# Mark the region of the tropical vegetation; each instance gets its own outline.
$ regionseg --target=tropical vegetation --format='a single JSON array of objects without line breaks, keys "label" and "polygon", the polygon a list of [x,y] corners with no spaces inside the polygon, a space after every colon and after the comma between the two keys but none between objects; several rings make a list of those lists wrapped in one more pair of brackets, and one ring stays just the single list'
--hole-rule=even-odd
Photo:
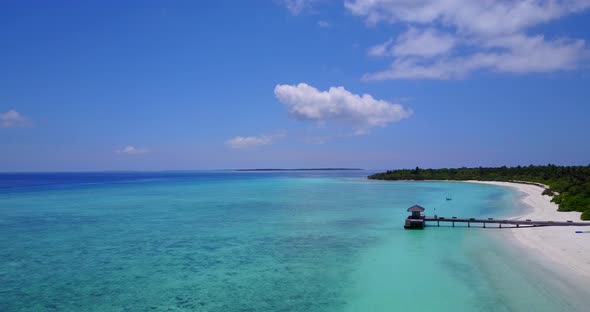
[{"label": "tropical vegetation", "polygon": [[385,180],[471,180],[517,182],[526,183],[538,183],[548,186],[542,194],[552,196],[552,202],[558,204],[560,211],[576,211],[583,212],[581,219],[590,221],[590,166],[559,166],[550,164],[543,166],[491,167],[443,169],[424,169],[417,167],[413,169],[391,170],[371,175],[368,179]]}]

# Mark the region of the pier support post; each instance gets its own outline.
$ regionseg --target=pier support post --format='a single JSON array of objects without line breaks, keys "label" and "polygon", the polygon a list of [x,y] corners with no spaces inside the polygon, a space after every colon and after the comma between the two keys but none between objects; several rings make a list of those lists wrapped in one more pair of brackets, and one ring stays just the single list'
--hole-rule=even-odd
[{"label": "pier support post", "polygon": [[501,225],[503,224],[499,223],[499,228],[503,227]]},{"label": "pier support post", "polygon": [[483,228],[486,228],[486,223],[484,221],[483,226]]},{"label": "pier support post", "polygon": [[455,223],[456,222],[452,221],[452,227],[455,227]]},{"label": "pier support post", "polygon": [[517,224],[516,226],[518,229],[519,225],[519,224]]},{"label": "pier support post", "polygon": [[470,222],[466,222],[468,223],[468,227],[470,227]]},{"label": "pier support post", "polygon": [[437,220],[437,227],[441,226],[440,225],[439,222],[441,221]]}]

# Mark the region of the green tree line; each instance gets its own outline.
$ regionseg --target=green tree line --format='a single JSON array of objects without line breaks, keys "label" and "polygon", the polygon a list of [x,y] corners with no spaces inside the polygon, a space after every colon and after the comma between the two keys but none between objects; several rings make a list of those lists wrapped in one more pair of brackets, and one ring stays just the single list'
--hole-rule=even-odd
[{"label": "green tree line", "polygon": [[371,175],[367,178],[378,180],[469,180],[515,182],[524,182],[540,183],[550,186],[542,194],[553,196],[552,201],[559,205],[559,211],[577,211],[582,212],[582,220],[590,220],[590,166],[559,166],[550,164],[545,166],[492,167],[425,169],[417,167],[413,169],[391,170]]}]

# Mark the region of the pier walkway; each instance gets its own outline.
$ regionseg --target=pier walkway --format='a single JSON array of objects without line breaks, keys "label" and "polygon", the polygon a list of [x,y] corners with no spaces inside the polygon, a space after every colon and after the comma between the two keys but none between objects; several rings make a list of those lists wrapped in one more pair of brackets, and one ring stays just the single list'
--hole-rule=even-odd
[{"label": "pier walkway", "polygon": [[484,219],[476,218],[461,218],[453,217],[449,218],[436,216],[426,216],[421,213],[425,211],[423,207],[416,205],[407,209],[407,211],[413,213],[405,219],[404,229],[423,229],[427,224],[427,222],[436,222],[436,226],[440,226],[441,223],[451,223],[451,227],[455,227],[455,224],[466,224],[468,228],[474,225],[481,225],[484,229],[490,225],[498,225],[498,228],[513,226],[511,227],[519,227],[523,226],[528,227],[555,226],[590,226],[590,222],[586,222],[580,221],[576,222],[572,221],[541,221],[526,219],[527,220],[509,219],[500,219],[488,218]]},{"label": "pier walkway", "polygon": [[463,218],[451,217],[453,218],[437,217],[423,216],[422,218],[424,222],[436,222],[436,226],[440,226],[440,223],[451,223],[454,228],[456,223],[463,224],[467,224],[467,228],[474,224],[481,224],[485,229],[486,226],[491,224],[495,225],[497,224],[500,229],[503,225],[512,225],[516,227],[525,226],[530,226],[534,227],[543,226],[590,226],[590,222],[559,221],[535,221],[527,219],[525,220],[518,220],[502,219],[504,220],[489,218],[485,219],[469,218]]}]

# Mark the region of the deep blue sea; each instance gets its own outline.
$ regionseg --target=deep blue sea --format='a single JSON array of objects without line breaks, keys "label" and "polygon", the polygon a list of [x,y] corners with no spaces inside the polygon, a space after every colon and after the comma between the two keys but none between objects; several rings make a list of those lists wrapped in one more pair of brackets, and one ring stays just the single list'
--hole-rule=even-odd
[{"label": "deep blue sea", "polygon": [[176,172],[26,173],[0,174],[0,311],[386,311],[585,311],[590,301],[576,285],[554,281],[553,275],[533,262],[514,245],[503,243],[498,229],[435,227],[420,231],[404,231],[403,222],[409,206],[419,204],[427,208],[427,213],[446,216],[495,217],[511,215],[520,209],[516,191],[496,186],[451,182],[388,182],[367,180],[368,171],[235,172],[227,171]]}]

